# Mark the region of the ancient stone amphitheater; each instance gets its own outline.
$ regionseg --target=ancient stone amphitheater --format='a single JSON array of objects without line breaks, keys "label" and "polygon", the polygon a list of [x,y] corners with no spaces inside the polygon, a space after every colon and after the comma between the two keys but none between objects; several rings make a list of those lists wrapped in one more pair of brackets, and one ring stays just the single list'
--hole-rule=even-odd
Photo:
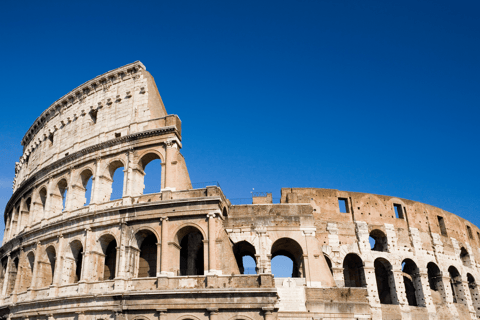
[{"label": "ancient stone amphitheater", "polygon": [[[168,115],[152,77],[139,61],[95,77],[55,102],[43,112],[28,130],[22,141],[24,152],[15,168],[14,192],[5,209],[5,236],[0,251],[1,273],[0,318],[14,320],[101,320],[162,320],[387,319],[480,319],[478,280],[480,230],[470,222],[436,207],[395,197],[315,188],[282,188],[280,203],[273,203],[271,194],[256,195],[250,205],[232,205],[218,185],[192,186],[182,153],[181,121],[177,115]],[[145,169],[151,160],[161,159],[161,193],[144,194]],[[285,256],[292,260],[293,269],[290,279],[271,275],[271,260],[277,256]],[[123,177],[123,196],[111,201],[112,183]],[[243,264],[244,256],[253,257],[256,269],[248,275]],[[87,182],[93,186],[87,191]]]}]

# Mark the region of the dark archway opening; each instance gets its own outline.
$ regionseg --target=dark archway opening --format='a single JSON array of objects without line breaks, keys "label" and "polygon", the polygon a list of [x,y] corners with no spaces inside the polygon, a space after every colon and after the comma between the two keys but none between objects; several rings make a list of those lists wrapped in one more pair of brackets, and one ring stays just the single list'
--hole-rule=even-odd
[{"label": "dark archway opening", "polygon": [[396,289],[395,287],[391,264],[387,260],[382,258],[377,258],[374,263],[375,273],[377,285],[377,290],[381,304],[397,304]]},{"label": "dark archway opening", "polygon": [[[304,274],[303,251],[301,247],[295,240],[288,238],[280,238],[273,244],[271,252],[272,256],[271,265],[273,275],[274,274],[280,274],[283,276],[288,276],[288,274],[284,271],[285,269],[290,270],[290,265],[292,270],[290,277],[295,278],[303,278]],[[291,260],[290,264],[287,259]]]},{"label": "dark archway opening", "polygon": [[177,233],[177,239],[179,240],[180,248],[180,275],[184,276],[193,275],[204,275],[204,251],[203,236],[201,232],[197,229],[193,227],[185,227]]},{"label": "dark archway opening", "polygon": [[[249,243],[250,242],[245,241],[241,241],[233,245],[233,251],[239,270],[241,274],[257,274],[257,269],[256,258],[255,256],[256,252],[254,246]],[[245,264],[248,263],[248,265]]]},{"label": "dark archway opening", "polygon": [[374,251],[387,252],[388,250],[388,243],[386,235],[381,230],[375,229],[370,232],[370,238],[371,250]]},{"label": "dark archway opening", "polygon": [[157,261],[157,239],[155,235],[150,231],[142,231],[140,237],[137,233],[137,242],[141,236],[139,263],[138,277],[156,277]]},{"label": "dark archway opening", "polygon": [[343,271],[344,275],[345,287],[366,287],[366,283],[365,274],[363,266],[363,262],[359,256],[355,254],[351,253],[345,257],[343,264]]}]

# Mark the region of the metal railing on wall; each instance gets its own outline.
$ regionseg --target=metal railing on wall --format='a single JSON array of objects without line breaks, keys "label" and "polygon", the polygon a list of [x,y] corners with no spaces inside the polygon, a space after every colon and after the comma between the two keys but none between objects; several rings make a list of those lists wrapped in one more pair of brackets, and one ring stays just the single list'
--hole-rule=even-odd
[{"label": "metal railing on wall", "polygon": [[192,183],[192,189],[199,189],[206,188],[208,186],[214,186],[221,187],[218,181],[211,181],[207,182],[202,182]]}]

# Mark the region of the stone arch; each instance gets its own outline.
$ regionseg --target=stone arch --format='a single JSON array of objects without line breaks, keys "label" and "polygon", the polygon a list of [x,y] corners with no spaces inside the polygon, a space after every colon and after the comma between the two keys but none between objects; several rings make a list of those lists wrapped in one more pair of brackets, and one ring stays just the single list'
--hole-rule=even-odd
[{"label": "stone arch", "polygon": [[402,271],[405,290],[407,301],[410,306],[415,306],[426,307],[425,298],[421,281],[421,278],[419,270],[416,264],[413,260],[406,258],[402,263]]},{"label": "stone arch", "polygon": [[464,295],[463,288],[462,279],[460,274],[457,268],[453,266],[448,267],[448,271],[450,278],[450,284],[452,292],[452,298],[454,303],[461,303],[466,304],[466,300]]},{"label": "stone arch", "polygon": [[135,233],[133,242],[138,251],[135,251],[134,258],[134,276],[139,278],[148,277],[155,277],[157,272],[157,245],[159,242],[157,234],[150,228],[144,228],[146,227],[140,229]]},{"label": "stone arch", "polygon": [[87,190],[87,186],[91,180],[93,186],[94,171],[91,167],[87,167],[82,169],[82,170],[76,177],[74,185],[72,185],[72,195],[71,199],[72,203],[71,208],[74,209],[80,208],[86,205],[90,204],[92,195],[93,195],[93,190]]},{"label": "stone arch", "polygon": [[250,274],[254,272],[248,272],[249,270],[245,273],[246,270],[245,270],[243,262],[243,257],[248,256],[252,258],[254,260],[255,264],[255,272],[256,274],[258,270],[257,267],[258,263],[256,257],[256,251],[254,246],[249,242],[245,240],[237,242],[233,246],[233,251],[240,273],[243,274]]},{"label": "stone arch", "polygon": [[26,252],[24,256],[23,261],[21,261],[22,268],[22,273],[21,282],[18,287],[20,292],[26,291],[31,285],[35,260],[35,254],[33,250],[29,250],[31,251]]},{"label": "stone arch", "polygon": [[344,277],[345,287],[366,287],[366,281],[363,261],[360,256],[354,253],[350,253],[345,256],[343,263],[343,273]]},{"label": "stone arch", "polygon": [[252,318],[244,315],[237,315],[232,317],[228,320],[253,320]]},{"label": "stone arch", "polygon": [[15,255],[10,262],[9,271],[6,294],[7,296],[13,293],[16,284],[18,273],[19,275],[19,257]]},{"label": "stone arch", "polygon": [[[122,198],[125,193],[125,183],[124,171],[127,168],[125,160],[120,157],[116,157],[111,159],[104,165],[100,171],[100,175],[97,175],[98,181],[96,179],[96,184],[99,184],[96,188],[96,192],[98,193],[98,202],[107,202],[115,199],[111,199],[113,194],[117,194],[117,199],[120,194]],[[118,183],[113,184],[116,178]],[[121,170],[122,167],[124,170]]]},{"label": "stone arch", "polygon": [[184,315],[176,319],[177,320],[202,320],[196,316],[189,314],[185,315]]},{"label": "stone arch", "polygon": [[55,245],[51,244],[46,247],[43,251],[41,260],[39,262],[38,267],[39,269],[37,273],[38,275],[36,280],[39,288],[44,288],[50,286],[53,282],[54,277],[55,273],[56,252],[57,252]]},{"label": "stone arch", "polygon": [[135,180],[133,194],[135,196],[144,194],[146,185],[145,182],[145,177],[149,174],[147,171],[147,167],[152,161],[156,160],[160,160],[160,173],[158,179],[158,190],[149,190],[151,191],[146,193],[155,193],[160,192],[164,185],[163,180],[162,163],[164,163],[163,155],[155,149],[150,149],[143,152],[138,158],[137,166],[138,170],[133,170],[134,180]]},{"label": "stone arch", "polygon": [[149,317],[141,315],[137,315],[133,317],[132,320],[152,320]]},{"label": "stone arch", "polygon": [[394,277],[392,270],[392,266],[388,260],[384,258],[377,258],[374,262],[375,274],[377,285],[377,290],[380,300],[380,304],[398,304],[398,301],[395,284]]},{"label": "stone arch", "polygon": [[196,229],[201,233],[203,238],[206,239],[207,239],[206,231],[198,224],[193,222],[188,222],[181,225],[175,230],[173,234],[175,234],[174,239],[177,243],[178,244],[179,244],[178,240],[178,236],[182,234],[178,232],[187,227],[192,227]]},{"label": "stone arch", "polygon": [[325,254],[323,254],[326,262],[331,274],[332,274],[333,277],[333,267],[332,262],[330,258],[327,254],[323,253]]},{"label": "stone arch", "polygon": [[438,304],[446,301],[445,297],[445,290],[442,279],[442,273],[441,271],[435,262],[432,261],[427,264],[427,272],[429,284],[430,289],[433,302]]},{"label": "stone arch", "polygon": [[474,307],[477,317],[478,318],[480,318],[480,296],[478,288],[478,284],[477,286],[474,276],[469,273],[467,273],[467,277],[468,285],[471,297],[472,303]]},{"label": "stone arch", "polygon": [[82,273],[83,259],[84,247],[82,242],[78,239],[73,239],[69,244],[68,248],[65,253],[64,268],[63,266],[64,272],[63,276],[64,278],[64,282],[69,283],[78,283],[81,279]]},{"label": "stone arch", "polygon": [[170,251],[173,252],[173,258],[176,263],[175,267],[179,275],[203,275],[205,270],[204,247],[203,239],[206,239],[202,229],[191,225],[184,225],[176,231],[174,239],[177,245]]},{"label": "stone arch", "polygon": [[272,245],[271,250],[271,258],[272,260],[279,255],[288,257],[293,263],[292,273],[291,277],[296,278],[303,278],[305,274],[304,269],[303,250],[300,244],[292,238],[287,238],[286,237],[277,239]]},{"label": "stone arch", "polygon": [[388,242],[386,234],[381,230],[377,229],[375,229],[370,232],[369,236],[372,240],[373,238],[374,243],[373,247],[371,249],[372,251],[387,252],[388,252]]},{"label": "stone arch", "polygon": [[41,186],[38,192],[38,208],[35,212],[35,221],[39,221],[40,219],[44,218],[46,209],[47,197],[48,197],[47,188],[46,186]]},{"label": "stone arch", "polygon": [[50,216],[55,216],[61,213],[67,209],[67,203],[69,188],[68,182],[66,177],[61,177],[53,184],[52,189],[50,193]]},{"label": "stone arch", "polygon": [[116,275],[117,257],[117,246],[118,242],[113,234],[107,232],[100,236],[97,241],[100,247],[101,251],[101,255],[97,255],[98,262],[97,264],[98,268],[97,272],[99,280],[110,280],[114,279]]},{"label": "stone arch", "polygon": [[460,250],[460,260],[461,260],[463,265],[467,267],[471,267],[471,260],[470,255],[466,248],[462,246]]}]

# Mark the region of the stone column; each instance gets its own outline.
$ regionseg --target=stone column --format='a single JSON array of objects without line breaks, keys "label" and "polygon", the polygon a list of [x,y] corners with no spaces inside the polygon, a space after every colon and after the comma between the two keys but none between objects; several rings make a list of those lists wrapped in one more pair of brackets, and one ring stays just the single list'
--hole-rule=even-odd
[{"label": "stone column", "polygon": [[218,272],[216,266],[216,224],[215,217],[217,213],[218,212],[212,212],[208,214],[207,213],[208,223],[208,262],[209,269],[208,274],[217,274]]},{"label": "stone column", "polygon": [[274,311],[274,307],[263,307],[262,309],[264,312],[264,320],[274,320],[275,318]]},{"label": "stone column", "polygon": [[168,217],[163,217],[159,220],[161,220],[161,268],[160,266],[161,275],[166,276],[168,275],[168,261],[169,257],[168,250]]},{"label": "stone column", "polygon": [[166,154],[165,159],[166,157],[165,174],[165,190],[169,190],[174,191],[176,190],[176,169],[177,161],[178,145],[176,140],[172,139],[165,142]]},{"label": "stone column", "polygon": [[[420,279],[420,282],[423,294],[423,299],[424,307],[426,307],[429,313],[436,313],[436,309],[433,303],[433,301],[431,295],[428,277],[428,270],[425,268],[419,268],[419,273],[418,275]],[[417,294],[417,301],[419,297]],[[420,303],[419,306],[421,306]]]},{"label": "stone column", "polygon": [[117,249],[117,259],[116,274],[116,278],[125,279],[126,277],[126,266],[125,251],[125,247],[128,243],[127,237],[125,233],[126,233],[126,224],[123,220],[121,223],[120,221],[120,237]]},{"label": "stone column", "polygon": [[158,278],[161,274],[161,242],[157,243],[156,244],[157,253],[156,260],[156,275]]},{"label": "stone column", "polygon": [[[407,299],[405,285],[403,279],[403,274],[402,270],[392,268],[391,272],[393,273],[393,283],[390,285],[391,289],[396,291],[396,295],[397,297],[398,303],[402,306],[408,305],[408,301]],[[392,293],[392,301],[394,297]]]},{"label": "stone column", "polygon": [[209,313],[209,320],[217,320],[218,316],[218,308],[207,308],[207,310]]},{"label": "stone column", "polygon": [[50,296],[55,298],[58,294],[58,288],[61,284],[62,277],[63,273],[63,262],[65,258],[63,252],[63,246],[64,238],[61,234],[58,238],[58,243],[55,261],[55,271],[53,277],[52,285],[50,287]]},{"label": "stone column", "polygon": [[161,308],[163,309],[156,309],[158,317],[158,320],[166,320],[167,316],[167,309]]},{"label": "stone column", "polygon": [[69,174],[67,189],[67,193],[65,203],[65,208],[62,212],[68,212],[72,210],[73,208],[73,204],[75,196],[75,193],[73,185],[73,181],[75,173],[75,168],[71,167],[68,174]]},{"label": "stone column", "polygon": [[344,270],[344,268],[342,267],[332,267],[332,275],[335,282],[336,286],[340,288],[345,287]]},{"label": "stone column", "polygon": [[96,164],[94,176],[92,178],[92,192],[90,204],[96,204],[100,202],[100,197],[102,193],[100,190],[101,186],[101,181],[100,177],[101,173],[101,158],[96,158],[96,161],[95,166]]},{"label": "stone column", "polygon": [[37,278],[39,266],[39,258],[41,250],[41,246],[40,242],[36,242],[36,248],[34,252],[35,256],[34,261],[34,265],[32,273],[32,277],[30,287],[30,298],[31,300],[35,299],[35,294],[37,286],[36,280]]},{"label": "stone column", "polygon": [[378,289],[377,284],[373,262],[365,262],[364,267],[365,276],[369,303],[372,308],[380,308],[381,306],[378,294]]}]

